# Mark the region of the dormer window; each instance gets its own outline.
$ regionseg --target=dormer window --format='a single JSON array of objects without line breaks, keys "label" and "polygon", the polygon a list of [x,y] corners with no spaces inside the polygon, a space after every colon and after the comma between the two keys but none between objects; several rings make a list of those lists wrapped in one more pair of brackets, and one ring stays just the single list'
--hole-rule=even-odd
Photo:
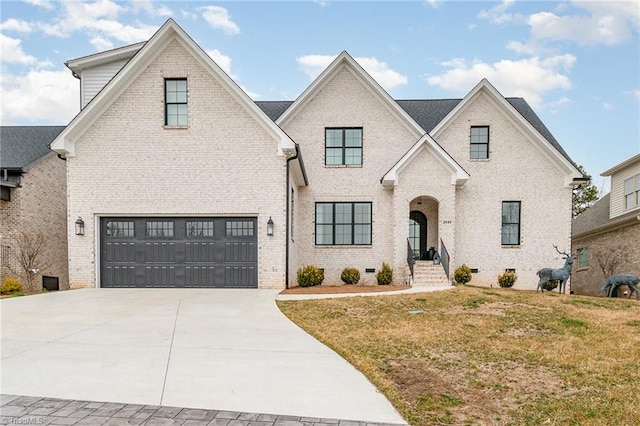
[{"label": "dormer window", "polygon": [[470,159],[489,159],[489,126],[472,126],[470,130]]},{"label": "dormer window", "polygon": [[330,166],[343,165],[348,166],[353,165],[362,166],[362,128],[325,128],[325,165]]},{"label": "dormer window", "polygon": [[624,184],[625,204],[625,209],[632,209],[636,207],[640,206],[640,174],[632,178],[625,180]]},{"label": "dormer window", "polygon": [[165,79],[165,125],[170,126],[187,126],[187,79]]}]

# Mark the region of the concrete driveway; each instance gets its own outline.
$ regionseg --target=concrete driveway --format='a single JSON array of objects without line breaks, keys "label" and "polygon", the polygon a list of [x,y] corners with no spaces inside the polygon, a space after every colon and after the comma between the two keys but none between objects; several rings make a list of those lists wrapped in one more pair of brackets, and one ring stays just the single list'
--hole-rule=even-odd
[{"label": "concrete driveway", "polygon": [[392,406],[365,377],[332,351],[308,335],[282,315],[275,305],[276,290],[120,289],[85,289],[1,300],[2,335],[1,392],[7,394],[182,407],[392,423],[405,423]]}]

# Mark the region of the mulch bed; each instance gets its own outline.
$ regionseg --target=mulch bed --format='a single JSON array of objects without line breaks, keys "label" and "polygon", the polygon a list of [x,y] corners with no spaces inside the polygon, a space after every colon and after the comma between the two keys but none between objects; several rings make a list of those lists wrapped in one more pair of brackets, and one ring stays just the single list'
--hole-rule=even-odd
[{"label": "mulch bed", "polygon": [[308,287],[301,287],[297,286],[284,290],[279,294],[331,294],[354,293],[363,293],[380,292],[404,290],[409,289],[411,286],[399,285],[348,285],[323,285]]}]

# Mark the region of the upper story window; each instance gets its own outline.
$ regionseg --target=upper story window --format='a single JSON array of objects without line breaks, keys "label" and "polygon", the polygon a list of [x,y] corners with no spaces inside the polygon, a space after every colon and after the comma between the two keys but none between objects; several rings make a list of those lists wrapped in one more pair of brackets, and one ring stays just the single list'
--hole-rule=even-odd
[{"label": "upper story window", "polygon": [[470,130],[470,159],[489,159],[489,126],[472,126]]},{"label": "upper story window", "polygon": [[325,165],[362,165],[362,128],[325,128]]},{"label": "upper story window", "polygon": [[372,212],[371,203],[366,202],[364,203],[316,203],[315,221],[316,239],[316,245],[372,245]]},{"label": "upper story window", "polygon": [[172,126],[187,126],[187,79],[165,79],[165,125]]},{"label": "upper story window", "polygon": [[640,206],[640,174],[629,179],[625,180],[624,184],[625,204],[625,209],[631,209]]},{"label": "upper story window", "polygon": [[514,246],[520,244],[521,220],[521,201],[504,201],[502,204],[502,245],[509,245]]}]

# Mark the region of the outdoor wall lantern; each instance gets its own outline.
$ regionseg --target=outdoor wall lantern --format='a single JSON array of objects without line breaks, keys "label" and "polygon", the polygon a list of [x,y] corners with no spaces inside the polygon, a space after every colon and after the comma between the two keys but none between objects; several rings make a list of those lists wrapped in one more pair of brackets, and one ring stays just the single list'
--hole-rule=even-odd
[{"label": "outdoor wall lantern", "polygon": [[271,217],[270,217],[267,223],[267,231],[266,231],[268,236],[273,236],[274,224],[274,223]]},{"label": "outdoor wall lantern", "polygon": [[75,234],[80,236],[84,235],[84,222],[82,218],[80,217],[79,216],[75,223]]}]

